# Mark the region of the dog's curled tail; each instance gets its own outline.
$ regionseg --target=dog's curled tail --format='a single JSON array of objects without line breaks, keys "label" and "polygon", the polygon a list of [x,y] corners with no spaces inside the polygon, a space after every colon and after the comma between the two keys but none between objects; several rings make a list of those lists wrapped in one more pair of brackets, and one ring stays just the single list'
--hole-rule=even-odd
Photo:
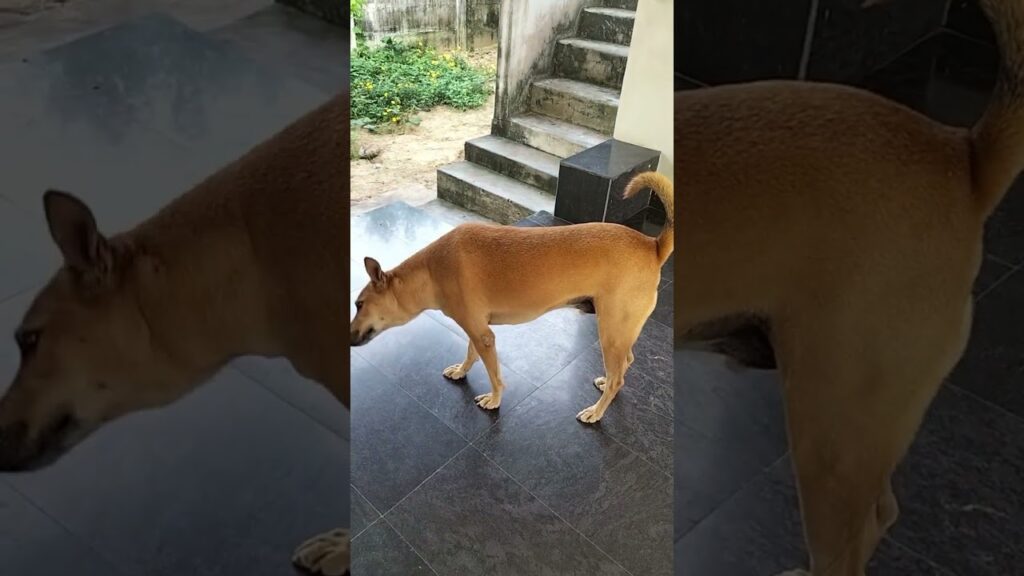
[{"label": "dog's curled tail", "polygon": [[979,0],[994,29],[1001,56],[1001,68],[998,83],[992,100],[982,118],[972,129],[974,188],[978,207],[983,217],[989,216],[999,203],[1014,180],[1024,167],[1024,0]]},{"label": "dog's curled tail", "polygon": [[658,197],[666,209],[666,223],[657,239],[657,253],[659,260],[663,266],[674,250],[674,194],[672,182],[665,176],[657,172],[650,171],[638,174],[629,182],[623,194],[624,198],[630,198],[641,190],[651,188]]}]

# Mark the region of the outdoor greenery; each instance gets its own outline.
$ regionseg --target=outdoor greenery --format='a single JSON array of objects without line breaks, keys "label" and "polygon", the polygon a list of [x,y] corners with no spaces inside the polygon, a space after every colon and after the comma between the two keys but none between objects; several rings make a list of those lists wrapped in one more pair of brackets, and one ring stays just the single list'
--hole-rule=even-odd
[{"label": "outdoor greenery", "polygon": [[408,44],[386,38],[380,47],[372,48],[360,47],[351,59],[351,111],[354,124],[372,129],[418,122],[413,113],[440,105],[448,105],[458,109],[477,108],[485,103],[492,87],[493,76],[489,72],[475,68],[459,55],[450,53],[441,53],[427,46]]},{"label": "outdoor greenery", "polygon": [[355,24],[355,28],[354,29],[358,45],[362,45],[364,41],[364,31],[363,27],[364,13],[364,7],[366,0],[350,0],[350,12]]}]

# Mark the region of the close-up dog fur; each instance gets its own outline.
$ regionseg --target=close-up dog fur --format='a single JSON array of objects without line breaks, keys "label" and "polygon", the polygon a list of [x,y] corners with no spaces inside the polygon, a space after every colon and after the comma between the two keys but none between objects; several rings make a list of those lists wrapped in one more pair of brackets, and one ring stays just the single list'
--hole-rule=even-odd
[{"label": "close-up dog fur", "polygon": [[483,224],[464,224],[442,236],[388,272],[383,270],[377,261],[367,256],[365,264],[370,281],[355,300],[357,312],[351,323],[351,346],[362,346],[389,328],[405,325],[426,310],[439,310],[458,324],[470,340],[464,361],[444,369],[444,376],[455,381],[464,378],[478,358],[484,361],[492,391],[474,398],[480,407],[490,411],[500,406],[504,388],[492,325],[526,323],[554,309],[568,306],[595,313],[606,374],[593,382],[603,392],[597,403],[580,411],[576,418],[585,423],[599,422],[623,385],[625,374],[633,360],[633,346],[656,303],[661,268],[673,252],[673,192],[671,180],[655,172],[646,172],[633,177],[623,194],[628,197],[650,187],[662,201],[669,216],[657,239],[618,224],[591,223],[545,228],[524,228]]},{"label": "close-up dog fur", "polygon": [[993,23],[1003,60],[1000,82],[985,115],[970,131],[943,126],[903,106],[858,89],[820,83],[765,81],[689,91],[676,94],[676,177],[685,187],[680,213],[683,246],[677,274],[675,332],[678,344],[729,352],[761,367],[777,365],[783,382],[788,435],[797,482],[811,574],[815,576],[862,576],[877,544],[898,516],[890,477],[907,450],[933,397],[965,349],[972,318],[972,285],[981,265],[984,224],[1024,165],[1024,1],[981,0],[981,5]]},{"label": "close-up dog fur", "polygon": [[[0,472],[31,470],[49,464],[102,425],[128,413],[170,404],[203,383],[233,358],[246,355],[287,358],[299,373],[324,385],[344,407],[349,405],[349,382],[340,358],[344,343],[342,300],[345,278],[342,238],[346,217],[342,199],[348,183],[342,160],[347,141],[343,131],[348,122],[347,98],[339,95],[247,153],[131,230],[108,238],[102,235],[88,206],[68,193],[49,191],[44,198],[47,223],[65,262],[35,298],[16,332],[22,358],[15,379],[0,403]],[[339,576],[349,569],[348,531],[338,530],[308,541],[299,548],[292,561],[313,573]]]}]

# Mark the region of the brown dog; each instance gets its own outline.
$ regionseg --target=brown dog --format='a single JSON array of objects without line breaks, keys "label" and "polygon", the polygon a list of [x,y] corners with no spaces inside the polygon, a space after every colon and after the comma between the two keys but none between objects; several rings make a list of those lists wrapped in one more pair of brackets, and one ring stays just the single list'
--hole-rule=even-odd
[{"label": "brown dog", "polygon": [[1019,0],[982,0],[983,5],[995,25],[1004,60],[1002,81],[984,118],[970,131],[942,126],[902,106],[857,89],[814,83],[764,82],[677,93],[676,154],[680,159],[676,177],[686,186],[681,213],[683,250],[679,264],[675,330],[685,343],[702,339],[737,351],[737,334],[754,335],[755,350],[770,341],[785,387],[787,422],[813,576],[862,576],[878,542],[898,514],[889,476],[906,452],[939,385],[962,355],[970,329],[972,306],[971,288],[981,262],[983,225],[1024,165],[1024,3]]},{"label": "brown dog", "polygon": [[[342,240],[345,227],[344,193],[348,185],[344,164],[348,115],[347,99],[338,97],[301,119],[193,189],[132,230],[107,239],[101,234],[88,207],[70,195],[50,191],[43,197],[51,235],[63,254],[64,264],[31,304],[16,334],[22,360],[14,382],[0,403],[0,471],[33,470],[53,460],[100,426],[127,413],[169,404],[205,381],[234,357],[250,354],[287,357],[300,373],[325,385],[346,407],[349,403],[349,384],[342,364],[345,269]],[[339,576],[349,568],[348,532],[338,531],[310,541],[298,550],[295,562],[312,571]]]},{"label": "brown dog", "polygon": [[[587,424],[599,421],[622,386],[626,371],[633,360],[632,347],[656,303],[660,269],[673,251],[673,227],[671,218],[656,239],[617,224],[593,223],[547,228],[526,228],[464,223],[385,273],[374,258],[364,259],[371,280],[356,299],[357,312],[351,323],[351,345],[361,346],[387,329],[407,323],[427,309],[440,309],[466,332],[469,342],[466,360],[443,371],[446,378],[463,379],[478,358],[482,358],[491,382],[491,392],[476,397],[477,404],[488,411],[499,407],[504,387],[491,325],[524,323],[558,307],[573,306],[596,312],[606,376],[595,379],[595,384],[603,393],[597,403],[581,411],[576,417]],[[672,215],[673,194],[671,181],[655,172],[635,176],[625,191],[626,198],[645,188],[652,188]]]}]

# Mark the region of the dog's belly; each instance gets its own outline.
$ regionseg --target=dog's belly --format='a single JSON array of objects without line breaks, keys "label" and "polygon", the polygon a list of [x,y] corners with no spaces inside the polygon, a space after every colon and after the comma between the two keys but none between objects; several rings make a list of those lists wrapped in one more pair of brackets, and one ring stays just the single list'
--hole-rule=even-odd
[{"label": "dog's belly", "polygon": [[586,314],[591,314],[595,313],[593,302],[591,298],[587,296],[573,298],[555,305],[546,307],[540,310],[524,310],[512,311],[508,310],[502,311],[492,312],[489,318],[489,324],[494,325],[501,325],[518,324],[530,322],[551,311],[562,308],[575,308]]}]

